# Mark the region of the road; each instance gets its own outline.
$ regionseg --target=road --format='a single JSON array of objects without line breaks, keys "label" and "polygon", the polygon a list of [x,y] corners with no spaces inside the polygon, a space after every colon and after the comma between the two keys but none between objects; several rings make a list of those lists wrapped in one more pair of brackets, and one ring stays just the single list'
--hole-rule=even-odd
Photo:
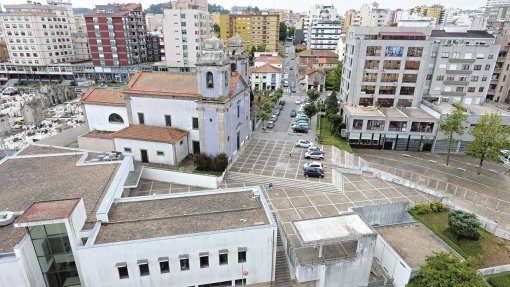
[{"label": "road", "polygon": [[289,87],[285,88],[283,90],[290,91],[290,86],[295,85],[297,91],[298,86],[297,77],[297,66],[295,49],[291,42],[286,42],[284,65],[284,73],[288,74]]}]

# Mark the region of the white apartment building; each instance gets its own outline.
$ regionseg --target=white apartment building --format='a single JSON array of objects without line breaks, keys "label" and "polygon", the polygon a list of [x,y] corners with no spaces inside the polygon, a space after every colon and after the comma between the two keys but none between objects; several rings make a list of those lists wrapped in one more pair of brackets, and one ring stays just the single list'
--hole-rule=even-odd
[{"label": "white apartment building", "polygon": [[[75,149],[38,145],[32,145],[0,162],[0,205],[0,285],[21,287],[102,286],[225,286],[249,285],[269,287],[275,278],[274,266],[276,251],[277,228],[264,195],[259,187],[199,191],[173,194],[129,197],[129,188],[136,188],[143,173],[136,172],[131,155],[107,161],[100,160],[95,153]],[[21,176],[19,170],[29,173],[30,177]]]},{"label": "white apartment building", "polygon": [[276,67],[270,64],[265,64],[261,66],[250,67],[250,77],[251,89],[255,91],[264,90],[273,90],[277,89],[281,87],[282,77],[282,67]]},{"label": "white apartment building", "polygon": [[342,33],[342,26],[340,21],[319,21],[308,29],[307,46],[309,50],[330,50],[335,51],[340,37]]},{"label": "white apartment building", "polygon": [[487,8],[491,8],[496,6],[505,5],[510,5],[510,0],[487,0],[486,7]]},{"label": "white apartment building", "polygon": [[12,64],[37,65],[47,65],[72,62],[75,58],[72,39],[73,27],[70,20],[75,18],[68,14],[66,7],[53,5],[30,4],[10,5],[4,5],[6,12],[0,13],[0,23],[4,31],[10,58]]},{"label": "white apartment building", "polygon": [[159,14],[147,13],[145,16],[146,24],[148,33],[149,32],[154,32],[162,29],[163,27],[163,20],[164,16],[163,14]]},{"label": "white apartment building", "polygon": [[448,109],[437,112],[438,108],[429,103],[458,103],[469,107],[482,105],[488,90],[491,76],[495,68],[499,47],[495,42],[495,37],[486,31],[474,31],[452,32],[419,27],[351,27],[348,34],[340,91],[340,98],[342,102],[342,114],[347,123],[348,139],[352,145],[366,146],[370,145],[378,148],[404,150],[431,150],[435,144],[438,125],[440,118],[448,113]]},{"label": "white apartment building", "polygon": [[185,68],[194,67],[197,61],[197,52],[199,52],[201,42],[210,37],[212,33],[212,22],[211,17],[207,10],[199,9],[202,5],[193,5],[194,1],[172,2],[172,9],[165,9],[163,19],[163,30],[166,61],[166,65],[169,67]]},{"label": "white apartment building", "polygon": [[311,6],[306,16],[303,20],[303,30],[308,31],[309,29],[320,21],[340,21],[341,18],[337,10],[333,5],[328,5],[316,4]]},{"label": "white apartment building", "polygon": [[391,21],[392,11],[389,9],[385,9],[379,8],[379,5],[375,2],[371,4],[363,4],[360,9],[353,17],[351,22],[351,26],[387,26]]}]

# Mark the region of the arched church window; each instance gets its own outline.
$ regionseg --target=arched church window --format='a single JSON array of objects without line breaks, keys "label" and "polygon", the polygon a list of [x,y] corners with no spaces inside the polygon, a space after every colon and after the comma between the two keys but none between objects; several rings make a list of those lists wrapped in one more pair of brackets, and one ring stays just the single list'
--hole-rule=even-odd
[{"label": "arched church window", "polygon": [[206,82],[207,88],[214,88],[214,78],[213,73],[209,71],[209,72],[206,73]]},{"label": "arched church window", "polygon": [[109,119],[109,123],[122,123],[120,124],[124,123],[124,122],[123,118],[119,115],[115,113],[113,113],[109,116],[108,121]]},{"label": "arched church window", "polygon": [[224,74],[225,87],[228,86],[229,82],[228,84],[228,71],[225,71]]}]

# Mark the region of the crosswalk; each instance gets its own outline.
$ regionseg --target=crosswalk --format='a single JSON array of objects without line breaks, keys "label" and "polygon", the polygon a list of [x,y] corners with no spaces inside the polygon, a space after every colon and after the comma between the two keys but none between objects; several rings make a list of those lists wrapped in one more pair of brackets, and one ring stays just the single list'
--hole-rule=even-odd
[{"label": "crosswalk", "polygon": [[314,191],[332,193],[342,193],[333,183],[329,183],[292,179],[288,179],[284,178],[260,175],[249,174],[237,172],[232,172],[228,171],[224,179],[228,182],[239,182],[251,184],[256,185],[263,185],[268,186],[271,182],[274,188],[282,187],[291,188],[308,191]]}]

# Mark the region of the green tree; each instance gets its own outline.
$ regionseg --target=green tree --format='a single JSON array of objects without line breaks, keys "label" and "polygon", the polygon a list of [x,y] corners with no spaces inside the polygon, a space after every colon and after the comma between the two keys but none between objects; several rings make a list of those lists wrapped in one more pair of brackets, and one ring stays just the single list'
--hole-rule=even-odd
[{"label": "green tree", "polygon": [[341,62],[335,67],[335,69],[330,71],[326,76],[325,85],[328,90],[339,91],[341,82],[343,66]]},{"label": "green tree", "polygon": [[311,90],[310,88],[307,92],[308,98],[309,96],[310,101],[315,102],[320,96],[320,92],[317,90],[313,88]]},{"label": "green tree", "polygon": [[474,140],[468,144],[467,149],[469,154],[474,157],[480,159],[477,174],[480,174],[482,169],[483,163],[485,159],[497,159],[501,149],[507,148],[509,144],[508,138],[510,135],[509,127],[502,125],[503,119],[501,115],[496,113],[484,114],[471,132],[471,134],[474,138]]},{"label": "green tree", "polygon": [[458,210],[451,210],[448,215],[448,222],[450,230],[459,238],[466,238],[476,240],[478,240],[480,236],[479,230],[480,228],[480,222],[474,214]]},{"label": "green tree", "polygon": [[341,115],[337,114],[331,114],[327,115],[327,117],[328,120],[331,124],[331,133],[333,134],[337,134],[339,129],[340,129],[342,123],[342,119]]},{"label": "green tree", "polygon": [[271,115],[270,111],[265,110],[263,109],[259,109],[256,113],[256,115],[257,117],[262,119],[262,126],[264,126],[264,121],[265,121],[269,120]]},{"label": "green tree", "polygon": [[220,30],[221,30],[219,25],[215,23],[213,26],[213,29],[215,33],[219,35],[220,34]]},{"label": "green tree", "polygon": [[295,28],[296,27],[287,27],[287,37],[292,37],[294,36]]},{"label": "green tree", "polygon": [[427,257],[425,265],[421,267],[414,278],[410,282],[406,287],[485,287],[487,286],[482,277],[472,265],[470,259],[462,261],[456,256],[450,253],[441,252]]},{"label": "green tree", "polygon": [[214,4],[208,4],[208,12],[210,13],[219,12],[221,14],[229,14],[229,10],[226,9],[220,5]]},{"label": "green tree", "polygon": [[309,104],[304,106],[303,111],[306,116],[311,119],[318,111],[316,106],[315,103],[311,103]]},{"label": "green tree", "polygon": [[324,102],[326,115],[335,114],[337,114],[339,111],[338,105],[337,92],[335,91],[333,91],[326,99]]},{"label": "green tree", "polygon": [[283,42],[286,40],[287,32],[287,27],[285,23],[286,22],[280,22],[279,25],[279,40]]},{"label": "green tree", "polygon": [[453,143],[454,135],[462,135],[464,132],[464,128],[463,123],[466,121],[467,117],[464,113],[464,109],[456,105],[454,111],[444,119],[440,121],[439,126],[439,130],[445,134],[448,141],[448,149],[446,163],[447,167],[449,164],[449,162],[452,144]]}]

